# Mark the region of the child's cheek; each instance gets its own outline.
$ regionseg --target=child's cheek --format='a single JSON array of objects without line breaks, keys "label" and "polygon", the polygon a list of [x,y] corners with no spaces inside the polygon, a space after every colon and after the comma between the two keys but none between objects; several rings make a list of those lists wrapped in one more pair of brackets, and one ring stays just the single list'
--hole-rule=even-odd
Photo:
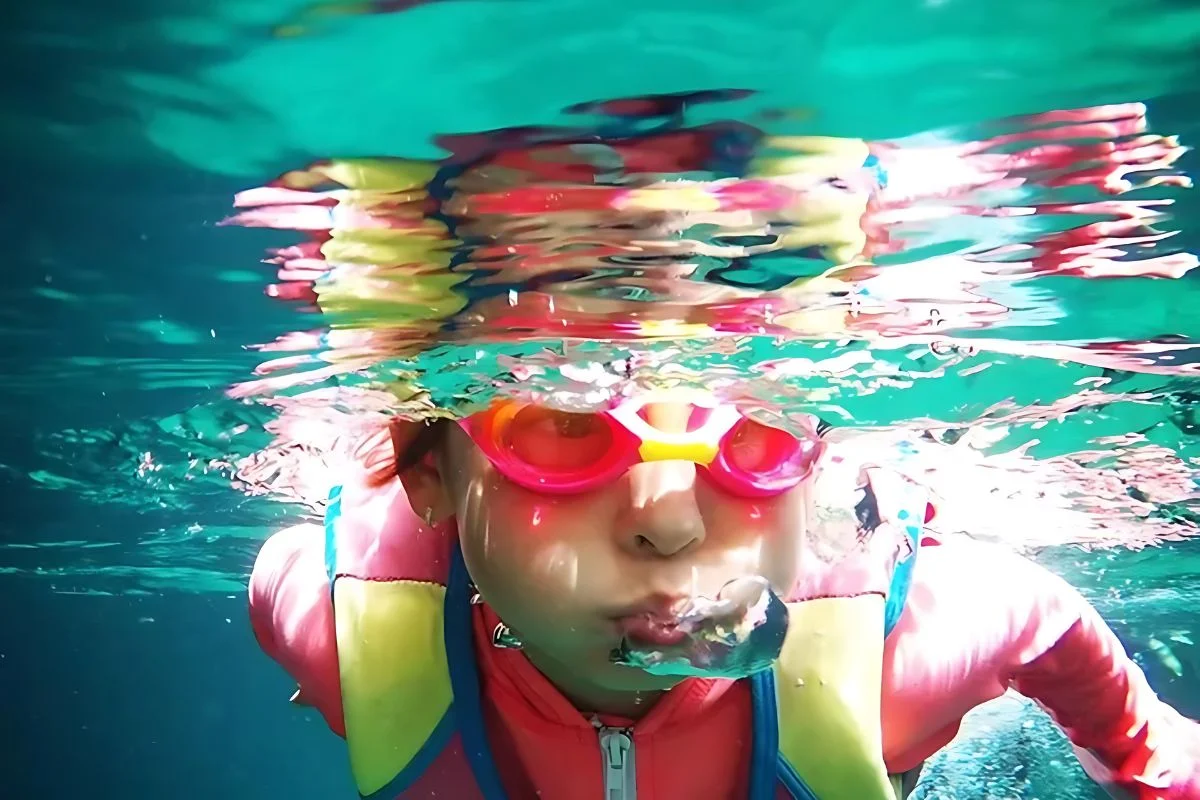
[{"label": "child's cheek", "polygon": [[572,614],[566,609],[579,606],[579,586],[586,578],[586,558],[570,541],[547,535],[529,524],[529,517],[516,510],[493,516],[486,525],[478,525],[462,533],[464,554],[469,571],[484,600],[510,625],[527,637],[543,629],[553,630]]},{"label": "child's cheek", "polygon": [[800,490],[782,497],[748,503],[719,502],[705,514],[709,522],[711,546],[753,552],[755,557],[754,569],[768,579],[777,590],[787,592],[796,581],[800,567],[800,559],[804,541],[808,511],[806,493]]},{"label": "child's cheek", "polygon": [[531,498],[526,495],[522,498],[513,498],[500,506],[492,517],[491,538],[497,561],[505,563],[528,579],[537,581],[544,586],[569,585],[577,580],[580,569],[581,549],[587,550],[587,526],[554,498]]},{"label": "child's cheek", "polygon": [[577,556],[563,532],[569,529],[555,509],[555,501],[548,498],[537,498],[526,492],[504,489],[486,493],[482,502],[471,505],[459,523],[464,545],[489,562],[489,572],[502,570],[518,579],[547,578],[564,570],[577,571]]}]

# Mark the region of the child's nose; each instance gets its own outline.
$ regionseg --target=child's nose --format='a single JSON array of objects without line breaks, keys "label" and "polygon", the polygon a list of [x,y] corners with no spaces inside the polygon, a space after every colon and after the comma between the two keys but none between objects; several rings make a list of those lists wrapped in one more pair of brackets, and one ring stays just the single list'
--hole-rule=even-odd
[{"label": "child's nose", "polygon": [[705,525],[695,496],[696,466],[690,462],[676,461],[666,461],[639,464],[629,471],[630,495],[627,514],[620,522],[619,534],[625,547],[637,553],[668,557],[700,544],[705,539]]}]

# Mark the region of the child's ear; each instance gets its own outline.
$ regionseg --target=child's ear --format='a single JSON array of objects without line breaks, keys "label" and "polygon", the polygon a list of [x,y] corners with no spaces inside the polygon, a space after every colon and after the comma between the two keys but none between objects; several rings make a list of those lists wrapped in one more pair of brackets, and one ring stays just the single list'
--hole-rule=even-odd
[{"label": "child's ear", "polygon": [[[392,463],[395,476],[401,481],[410,505],[415,513],[429,524],[444,522],[453,514],[453,506],[440,474],[433,448],[437,441],[436,433],[427,424],[420,422],[394,420],[389,424],[390,442],[394,457]],[[426,451],[418,460],[413,461],[410,454],[413,449]]]},{"label": "child's ear", "polygon": [[403,486],[410,505],[415,513],[430,525],[443,523],[453,515],[453,506],[432,452],[416,463],[398,472],[398,476]]}]

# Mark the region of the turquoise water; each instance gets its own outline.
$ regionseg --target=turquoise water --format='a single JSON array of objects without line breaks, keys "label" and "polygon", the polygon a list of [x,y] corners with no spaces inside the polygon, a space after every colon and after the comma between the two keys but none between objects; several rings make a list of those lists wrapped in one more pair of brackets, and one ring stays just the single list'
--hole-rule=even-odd
[{"label": "turquoise water", "polygon": [[[679,329],[662,340],[556,349],[545,329],[492,338],[477,294],[416,362],[393,350],[334,380],[262,385],[245,399],[231,397],[269,357],[324,354],[271,377],[299,375],[342,354],[339,346],[254,349],[326,324],[302,306],[265,296],[267,284],[287,285],[263,252],[306,240],[294,221],[252,230],[232,223],[235,196],[324,158],[393,157],[443,165],[452,156],[433,139],[521,126],[578,127],[603,140],[604,115],[567,113],[578,102],[676,92],[742,88],[747,96],[689,105],[682,119],[640,121],[634,128],[736,123],[771,133],[899,143],[903,153],[1032,128],[1007,117],[1115,103],[1147,103],[1147,132],[1195,145],[1198,12],[1186,4],[973,2],[794,4],[496,2],[432,3],[394,14],[318,15],[308,3],[195,3],[31,6],[12,12],[4,43],[21,79],[6,88],[8,181],[17,198],[4,220],[14,265],[4,289],[6,447],[2,461],[10,511],[0,544],[0,591],[11,610],[0,629],[0,681],[15,686],[4,764],[13,796],[322,797],[350,791],[340,748],[313,716],[287,705],[288,681],[256,651],[244,621],[243,587],[255,549],[270,530],[315,510],[300,504],[319,482],[263,481],[249,497],[229,486],[243,459],[272,445],[280,398],[300,398],[304,408],[367,413],[372,398],[346,392],[417,370],[442,402],[513,386],[512,358],[545,368],[544,386],[569,385],[560,366],[637,355],[651,368],[681,362],[688,381],[735,383],[774,359],[815,362],[867,351],[860,369],[792,371],[754,398],[768,407],[808,402],[824,387],[823,411],[858,426],[920,425],[946,442],[968,432],[983,439],[971,458],[997,457],[1037,438],[1013,494],[1073,466],[1119,462],[1148,505],[1106,485],[1102,504],[1051,537],[1028,537],[1014,510],[982,532],[1033,553],[1092,597],[1164,696],[1188,715],[1200,714],[1193,616],[1200,556],[1195,541],[1087,553],[1063,542],[1138,544],[1189,534],[1196,495],[1178,476],[1194,475],[1196,387],[1185,356],[1096,364],[1045,346],[1109,342],[1195,342],[1196,272],[1173,278],[1045,275],[988,283],[983,304],[938,270],[931,256],[978,256],[1004,244],[1043,247],[1054,231],[1077,229],[1098,215],[1074,210],[1038,226],[968,211],[1105,200],[1093,187],[1055,188],[1038,172],[1023,189],[983,186],[940,221],[883,225],[906,245],[875,260],[907,281],[887,302],[952,319],[950,366],[912,329],[891,321],[902,348],[840,329],[696,340]],[[1059,736],[1039,714],[1013,702],[985,711],[929,770],[918,797],[1093,797]],[[1123,244],[1122,264],[1195,252],[1195,192],[1158,184],[1109,199],[1175,202],[1154,226],[1174,235],[1145,252]],[[549,294],[635,303],[626,290],[667,291],[619,269],[600,285],[561,275]],[[561,236],[596,236],[597,218],[583,217],[542,236],[504,228],[498,241],[561,258]],[[830,266],[821,260],[754,257],[749,282],[809,278]],[[733,223],[719,219],[699,234],[639,229],[640,240],[717,242]],[[712,322],[712,301],[684,293],[666,319]],[[480,243],[466,236],[452,245],[478,275],[489,271]],[[1192,153],[1146,175],[1177,177],[1195,172]],[[674,288],[722,287],[709,273],[675,276]],[[338,320],[349,331],[378,329],[379,311]],[[1062,496],[1073,503],[1095,474],[1071,472]],[[421,303],[463,301],[454,288],[438,283]],[[983,327],[960,326],[951,309],[989,314]],[[391,310],[383,322],[408,330],[414,312]],[[1136,432],[1147,439],[1123,445],[1094,440]],[[1166,643],[1177,661],[1153,655],[1150,639]],[[827,294],[802,294],[798,303],[829,303]],[[341,387],[333,402],[307,392]],[[950,522],[965,529],[979,521],[964,513]],[[1039,344],[1038,352],[1014,351],[1012,342]],[[509,277],[520,297],[537,294]],[[1100,448],[1093,462],[1071,454]],[[1080,397],[1089,388],[1120,396]]]}]

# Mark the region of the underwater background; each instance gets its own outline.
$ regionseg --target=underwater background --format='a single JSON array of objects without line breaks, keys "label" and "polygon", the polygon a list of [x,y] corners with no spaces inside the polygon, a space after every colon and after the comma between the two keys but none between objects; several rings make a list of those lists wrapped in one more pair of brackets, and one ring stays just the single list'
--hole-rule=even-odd
[{"label": "underwater background", "polygon": [[[1152,130],[1190,147],[1200,138],[1200,9],[1187,2],[939,0],[824,4],[649,1],[605,4],[492,0],[340,6],[275,0],[54,2],[5,10],[3,41],[9,68],[3,91],[6,200],[2,224],[10,258],[0,315],[3,334],[0,559],[1,794],[7,797],[323,798],[353,795],[342,746],[313,711],[288,704],[293,685],[256,647],[246,617],[244,587],[257,547],[271,531],[311,510],[232,487],[236,461],[270,444],[273,407],[228,394],[264,361],[257,346],[312,325],[270,291],[262,252],[295,243],[297,227],[228,225],[237,195],[320,159],[384,156],[434,160],[444,156],[434,137],[571,122],[564,110],[585,101],[740,87],[754,96],[699,111],[702,119],[794,118],[823,135],[889,141],[1026,114],[1120,103],[1146,103]],[[1126,383],[1145,397],[1106,409],[1096,421],[1108,436],[1145,431],[1185,469],[1191,487],[1153,510],[1179,540],[1087,551],[1071,545],[1027,547],[1096,603],[1166,700],[1190,717],[1200,716],[1199,540],[1186,538],[1195,523],[1196,384],[1187,369],[1139,371],[1135,364]],[[1058,732],[1035,710],[1007,698],[973,716],[960,739],[928,765],[917,798],[1097,798]],[[1200,277],[1185,268],[1172,278],[1128,277],[1108,282],[1048,277],[1061,341],[1170,339],[1191,346],[1200,327]],[[1011,394],[1022,407],[1067,364],[1014,358],[982,395],[965,380],[885,405],[892,421],[940,419],[965,428]],[[1173,200],[1167,257],[1200,249],[1195,196],[1175,183],[1134,192]],[[1048,457],[1091,446],[1077,426],[1037,434]],[[985,234],[969,226],[925,231],[924,247]],[[1162,173],[1194,174],[1195,154],[1186,151]],[[1083,426],[1092,412],[1082,404],[1065,412]],[[989,336],[1021,340],[1020,325]],[[1117,367],[1101,366],[1110,380],[1126,381]],[[885,415],[865,400],[861,414]]]}]

